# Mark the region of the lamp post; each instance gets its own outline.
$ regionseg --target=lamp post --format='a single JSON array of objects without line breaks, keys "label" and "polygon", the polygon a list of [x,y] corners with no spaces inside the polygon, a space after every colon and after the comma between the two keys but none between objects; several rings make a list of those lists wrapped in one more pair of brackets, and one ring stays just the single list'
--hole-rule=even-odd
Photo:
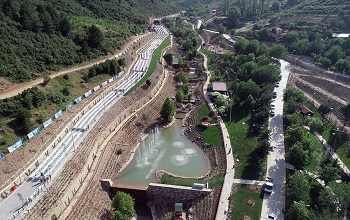
[{"label": "lamp post", "polygon": [[230,107],[230,124],[232,122],[231,118],[232,119],[231,117],[232,113],[232,96],[233,90],[229,90],[230,98],[231,103],[229,104],[231,104]]},{"label": "lamp post", "polygon": [[339,132],[339,128],[335,128],[337,129],[332,129],[335,131],[332,133],[335,137],[335,141],[334,139],[333,147],[332,151],[334,152],[335,150],[335,146],[337,138],[338,132]]}]

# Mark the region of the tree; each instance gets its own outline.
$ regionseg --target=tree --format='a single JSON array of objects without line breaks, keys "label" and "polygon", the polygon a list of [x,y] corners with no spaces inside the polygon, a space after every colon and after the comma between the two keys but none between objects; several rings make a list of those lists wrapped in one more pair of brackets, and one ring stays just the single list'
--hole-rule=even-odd
[{"label": "tree", "polygon": [[340,110],[344,118],[344,124],[346,127],[348,120],[349,122],[350,116],[350,103],[348,104],[347,105],[342,107]]},{"label": "tree", "polygon": [[347,210],[350,204],[350,184],[345,182],[343,183],[339,183],[331,182],[329,185],[321,190],[319,197],[319,205],[324,209],[328,209],[332,212],[338,212],[341,218],[347,217],[346,216]]},{"label": "tree", "polygon": [[305,220],[309,219],[309,211],[307,208],[306,204],[303,202],[294,202],[292,204],[288,210],[287,215],[287,219],[294,220]]},{"label": "tree", "polygon": [[323,128],[323,124],[321,120],[317,118],[314,117],[310,117],[308,116],[305,121],[306,121],[307,126],[309,127],[311,131],[313,131],[322,132]]},{"label": "tree", "polygon": [[274,1],[271,6],[271,10],[275,12],[279,12],[280,10],[280,5],[281,5],[279,1]]},{"label": "tree", "polygon": [[167,123],[171,122],[172,119],[175,114],[176,109],[175,106],[174,102],[168,97],[167,97],[164,102],[162,108],[162,110],[160,112],[162,119]]},{"label": "tree", "polygon": [[66,87],[63,87],[61,91],[64,96],[69,96],[70,94],[70,89],[69,88],[65,86]]},{"label": "tree", "polygon": [[51,79],[48,74],[43,74],[43,78],[44,82],[43,80],[43,85],[46,86]]},{"label": "tree", "polygon": [[172,65],[173,59],[173,54],[171,53],[166,53],[163,57],[165,61],[166,61],[168,65]]},{"label": "tree", "polygon": [[235,95],[238,99],[241,102],[245,101],[248,97],[250,95],[255,99],[261,91],[260,87],[252,80],[251,79],[246,82],[244,81],[236,84]]},{"label": "tree", "polygon": [[335,64],[338,60],[342,58],[343,54],[343,50],[339,46],[335,45],[333,46],[332,46],[330,50],[326,53],[326,57],[330,60],[331,60],[332,64]]},{"label": "tree", "polygon": [[309,190],[309,185],[308,180],[304,173],[298,171],[289,177],[287,182],[286,189],[286,195],[290,201],[303,202],[307,201]]},{"label": "tree", "polygon": [[61,32],[62,36],[67,36],[69,33],[71,29],[71,24],[68,18],[67,17],[63,17],[59,23],[58,31],[59,30]]},{"label": "tree", "polygon": [[235,51],[238,53],[243,53],[245,50],[246,44],[247,46],[247,42],[244,38],[240,38],[235,42],[234,47]]},{"label": "tree", "polygon": [[330,105],[325,104],[321,104],[318,109],[318,110],[324,118],[328,113],[330,113],[331,109],[329,106]]},{"label": "tree", "polygon": [[333,158],[327,156],[321,161],[320,168],[321,168],[319,172],[320,179],[324,180],[325,184],[328,185],[328,183],[329,183],[336,180],[340,178],[340,175],[338,161],[333,159]]},{"label": "tree", "polygon": [[25,133],[29,133],[31,130],[32,125],[31,122],[31,113],[28,109],[24,108],[20,108],[18,112],[17,119],[22,126],[23,132]]},{"label": "tree", "polygon": [[296,168],[294,169],[303,170],[304,168],[308,163],[308,151],[304,150],[302,144],[303,143],[297,142],[291,147],[286,155],[286,161],[291,164]]},{"label": "tree", "polygon": [[257,33],[258,37],[258,40],[261,41],[269,41],[273,39],[273,36],[270,30],[266,28],[264,28],[258,31],[260,32]]},{"label": "tree", "polygon": [[134,207],[135,203],[134,198],[129,195],[129,194],[119,191],[118,191],[112,200],[112,207],[117,211],[121,212],[119,213],[125,217],[130,216],[134,211]]},{"label": "tree", "polygon": [[287,50],[286,49],[283,45],[279,44],[275,45],[274,45],[271,47],[269,55],[276,58],[281,58],[282,56],[287,54]]},{"label": "tree", "polygon": [[260,42],[257,40],[251,40],[253,41],[249,41],[246,46],[245,49],[245,54],[253,53],[254,54],[258,52],[260,46]]},{"label": "tree", "polygon": [[324,168],[323,166],[319,172],[319,178],[325,182],[325,185],[328,185],[329,183],[334,181],[340,178],[339,172],[339,168],[338,167],[334,167],[324,166]]},{"label": "tree", "polygon": [[103,41],[103,34],[102,32],[97,26],[93,25],[88,29],[87,37],[87,41],[88,45],[92,48],[98,48],[100,46]]},{"label": "tree", "polygon": [[239,21],[241,17],[241,13],[239,9],[237,7],[233,7],[228,13],[227,20],[226,19],[227,23],[228,29],[237,28],[238,26]]},{"label": "tree", "polygon": [[184,95],[182,89],[179,89],[176,94],[176,100],[177,102],[181,102],[182,104],[184,97]]},{"label": "tree", "polygon": [[187,95],[189,92],[189,88],[188,83],[183,83],[183,85],[181,87],[182,90],[185,95]]},{"label": "tree", "polygon": [[292,45],[292,49],[295,50],[297,54],[306,54],[306,51],[307,53],[309,47],[309,43],[307,39],[303,39],[299,40]]}]

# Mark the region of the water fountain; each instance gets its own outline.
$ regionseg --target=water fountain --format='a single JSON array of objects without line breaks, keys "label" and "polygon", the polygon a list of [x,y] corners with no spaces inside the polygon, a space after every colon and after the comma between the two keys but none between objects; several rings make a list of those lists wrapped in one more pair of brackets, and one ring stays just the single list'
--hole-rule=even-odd
[{"label": "water fountain", "polygon": [[147,184],[155,181],[155,172],[158,170],[165,170],[176,175],[194,177],[204,176],[208,171],[209,167],[208,163],[203,152],[200,148],[185,137],[181,135],[182,123],[180,122],[175,122],[175,124],[167,128],[159,130],[157,126],[150,134],[140,145],[136,151],[133,159],[129,165],[118,175],[118,182],[126,184],[130,183],[135,184],[147,185]]}]

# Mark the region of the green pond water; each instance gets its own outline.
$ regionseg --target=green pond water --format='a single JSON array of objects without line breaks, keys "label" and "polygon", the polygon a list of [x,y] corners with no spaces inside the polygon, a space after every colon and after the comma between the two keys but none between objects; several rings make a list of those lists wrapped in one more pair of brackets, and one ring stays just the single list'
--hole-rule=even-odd
[{"label": "green pond water", "polygon": [[162,129],[155,128],[150,135],[141,142],[134,155],[134,157],[130,163],[118,176],[117,182],[127,184],[147,185],[152,182],[155,182],[155,172],[158,170],[165,170],[177,175],[188,177],[197,177],[205,175],[209,169],[208,163],[202,150],[188,139],[184,136],[181,135],[182,125],[181,121],[176,121],[172,126]]}]

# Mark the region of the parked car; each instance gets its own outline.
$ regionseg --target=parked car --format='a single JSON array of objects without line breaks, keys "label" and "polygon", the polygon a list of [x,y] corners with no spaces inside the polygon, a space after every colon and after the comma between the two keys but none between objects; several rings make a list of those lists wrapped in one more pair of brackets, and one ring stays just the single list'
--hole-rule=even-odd
[{"label": "parked car", "polygon": [[274,109],[271,109],[270,112],[270,116],[273,117],[275,116],[275,113]]},{"label": "parked car", "polygon": [[273,189],[273,183],[274,179],[270,177],[267,177],[266,179],[266,183],[264,185],[264,192],[271,194]]},{"label": "parked car", "polygon": [[272,214],[268,215],[267,219],[270,220],[274,220],[275,218],[276,217]]},{"label": "parked car", "polygon": [[276,82],[275,85],[275,87],[279,87],[280,83],[279,85],[279,82]]},{"label": "parked car", "polygon": [[277,96],[277,93],[275,92],[273,92],[273,96],[272,96],[274,100]]}]

